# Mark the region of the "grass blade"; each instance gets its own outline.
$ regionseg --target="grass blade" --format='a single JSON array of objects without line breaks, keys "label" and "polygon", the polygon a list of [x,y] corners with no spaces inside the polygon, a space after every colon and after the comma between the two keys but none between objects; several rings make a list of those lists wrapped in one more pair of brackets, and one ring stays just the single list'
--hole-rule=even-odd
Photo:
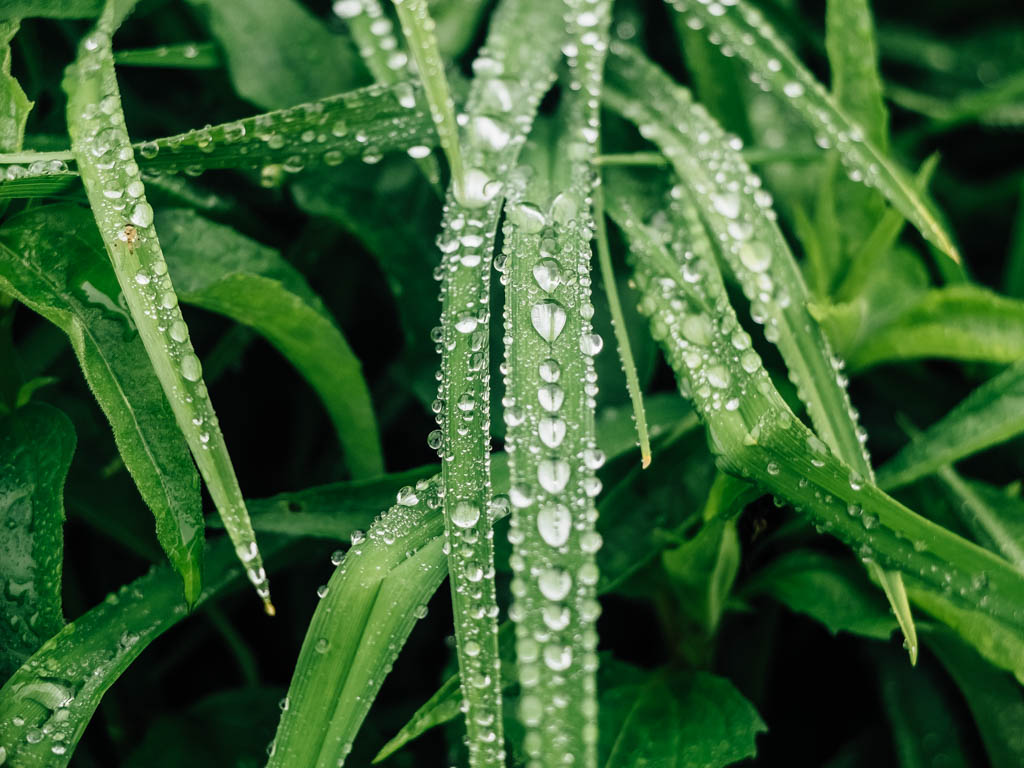
[{"label": "grass blade", "polygon": [[927,201],[921,196],[906,173],[865,135],[864,129],[849,118],[831,96],[798,59],[758,11],[741,0],[729,6],[714,4],[722,13],[712,13],[708,5],[694,0],[671,0],[670,5],[691,20],[690,24],[714,34],[722,49],[726,47],[747,65],[762,87],[780,94],[822,137],[821,142],[837,149],[851,176],[877,189],[917,227],[924,237],[955,261],[959,261],[959,254],[950,235]]},{"label": "grass blade", "polygon": [[831,89],[837,103],[843,105],[847,114],[863,128],[866,138],[881,151],[886,151],[888,146],[888,115],[883,98],[883,88],[878,69],[878,54],[873,21],[868,0],[829,0],[826,7],[826,46],[832,76]]},{"label": "grass blade", "polygon": [[961,520],[977,541],[988,548],[1001,554],[1020,571],[1024,572],[1024,535],[1013,532],[1006,523],[1024,524],[1024,518],[1020,517],[1020,505],[1015,509],[1010,506],[1010,498],[993,493],[986,493],[981,490],[986,487],[968,483],[948,465],[937,471],[940,479],[954,499],[954,507],[958,512]]},{"label": "grass blade", "polygon": [[[124,587],[59,631],[18,670],[0,690],[0,743],[6,747],[8,764],[26,768],[64,768],[72,758],[75,748],[106,691],[152,641],[190,614],[190,606],[181,600],[178,575],[166,567],[159,567]],[[224,539],[210,546],[206,554],[205,585],[196,605],[243,584],[232,547]],[[267,544],[268,554],[279,550],[286,540],[272,538]]]},{"label": "grass blade", "polygon": [[230,228],[215,224],[187,210],[168,210],[156,217],[170,272],[182,301],[225,315],[260,332],[295,366],[320,396],[332,420],[352,476],[357,479],[380,475],[385,468],[370,392],[362,374],[361,365],[325,307],[298,272],[272,250],[243,237]]},{"label": "grass blade", "polygon": [[879,486],[890,490],[903,486],[968,456],[1011,439],[1024,432],[1024,362],[1018,362],[981,385],[945,416],[922,434],[917,436],[884,466],[879,471]]},{"label": "grass blade", "polygon": [[523,187],[509,191],[503,268],[506,290],[505,405],[506,439],[511,474],[513,598],[510,615],[514,622],[520,690],[519,715],[527,733],[522,744],[530,761],[564,763],[571,761],[586,768],[597,764],[596,620],[601,610],[595,593],[599,575],[595,554],[603,542],[596,530],[595,498],[602,488],[595,471],[606,461],[595,442],[594,415],[597,376],[593,359],[604,345],[590,323],[590,241],[594,233],[590,207],[595,178],[588,162],[596,154],[603,64],[608,42],[611,3],[591,0],[564,4],[570,79],[551,143],[543,147],[544,134],[523,157],[523,165],[534,170]]},{"label": "grass blade", "polygon": [[149,48],[118,51],[114,53],[114,61],[116,65],[123,66],[169,68],[202,70],[207,69],[218,69],[224,65],[217,49],[212,43],[180,43]]},{"label": "grass blade", "polygon": [[331,768],[342,765],[383,680],[425,605],[445,576],[444,519],[437,511],[441,504],[440,484],[435,480],[422,480],[400,495],[400,501],[376,521],[365,538],[354,534],[351,548],[336,570],[310,623],[294,673],[267,768],[300,765]]},{"label": "grass blade", "polygon": [[201,365],[192,347],[153,225],[153,210],[147,201],[125,128],[110,45],[118,21],[116,3],[109,1],[97,26],[81,43],[77,60],[66,72],[65,86],[68,96],[68,124],[74,150],[96,221],[136,327],[182,431],[249,578],[268,611],[273,612],[268,583],[243,498],[202,376]]},{"label": "grass blade", "polygon": [[64,483],[75,447],[76,437],[72,423],[62,412],[48,405],[33,403],[16,409],[0,419],[0,466],[4,467],[4,495],[0,504],[0,550],[5,554],[0,560],[0,580],[6,587],[0,594],[0,614],[5,619],[0,624],[0,679],[6,680],[23,662],[64,625],[61,595],[61,577],[63,562]]},{"label": "grass blade", "polygon": [[[952,590],[950,600],[990,615],[1009,627],[1022,626],[1024,614],[1011,595],[1024,594],[1024,578],[1002,560],[915,514],[887,496],[836,457],[795,418],[771,384],[754,350],[737,351],[731,340],[738,324],[724,299],[724,287],[712,257],[695,253],[685,262],[686,274],[700,276],[694,283],[681,277],[685,265],[677,262],[663,244],[662,236],[648,229],[627,197],[619,199],[612,210],[637,256],[637,278],[644,296],[641,309],[652,316],[652,332],[661,340],[684,393],[692,397],[709,428],[711,444],[723,469],[759,484],[807,513],[820,527],[844,541],[862,556],[888,569],[902,571],[907,581],[944,593],[945,576],[961,584],[963,591]],[[1000,586],[976,579],[979,571],[1000,581]],[[737,394],[738,406],[731,410],[722,406]]]},{"label": "grass blade", "polygon": [[462,143],[466,153],[466,184],[462,195],[448,194],[439,242],[442,313],[438,340],[441,356],[439,432],[430,438],[442,458],[445,519],[456,636],[472,768],[504,764],[492,538],[490,512],[491,507],[488,319],[491,257],[502,200],[501,177],[516,160],[541,99],[550,85],[563,37],[560,8],[540,0],[512,2],[505,1],[493,17],[487,42],[474,63],[475,74],[466,108],[467,122]]},{"label": "grass blade", "polygon": [[454,113],[454,103],[445,73],[445,68],[434,32],[434,22],[431,17],[425,0],[393,0],[404,35],[416,65],[440,144],[448,159],[455,198],[465,203],[468,192],[466,187],[467,179],[459,139],[459,132]]},{"label": "grass blade", "polygon": [[603,188],[599,182],[592,192],[594,214],[596,247],[603,285],[607,294],[617,346],[633,408],[638,441],[641,453],[641,462],[643,469],[651,464],[650,442],[641,388],[615,280],[607,234],[607,225],[605,219]]},{"label": "grass blade", "polygon": [[110,425],[119,454],[156,522],[157,538],[175,569],[181,574],[187,602],[195,602],[201,587],[203,524],[199,480],[187,446],[131,318],[117,300],[121,291],[90,212],[76,205],[63,204],[29,210],[8,219],[0,229],[0,287],[66,333],[90,389]]}]

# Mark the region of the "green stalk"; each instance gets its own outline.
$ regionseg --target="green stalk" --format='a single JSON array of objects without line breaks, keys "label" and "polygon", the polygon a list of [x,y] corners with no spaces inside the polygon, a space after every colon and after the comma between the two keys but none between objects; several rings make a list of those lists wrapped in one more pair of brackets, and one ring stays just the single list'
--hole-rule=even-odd
[{"label": "green stalk", "polygon": [[[146,200],[144,187],[125,126],[111,50],[111,38],[126,10],[109,0],[95,29],[81,42],[76,62],[68,68],[63,85],[68,95],[68,123],[74,152],[94,215],[131,314],[151,362],[240,559],[268,614],[274,614],[269,585],[241,491],[203,378],[201,364],[193,349],[153,224],[153,209]],[[199,597],[199,584],[186,584],[186,597],[191,604]]]},{"label": "green stalk", "polygon": [[442,357],[437,413],[440,429],[429,437],[442,459],[446,541],[463,700],[471,768],[504,765],[504,750],[493,557],[490,462],[489,353],[488,349],[490,266],[502,200],[502,181],[518,156],[541,99],[550,85],[563,37],[559,8],[544,0],[505,1],[496,12],[487,41],[476,60],[466,111],[467,119],[462,142],[470,167],[460,195],[454,182],[447,197],[439,244],[443,260],[436,273],[441,281],[442,317],[434,337]]}]

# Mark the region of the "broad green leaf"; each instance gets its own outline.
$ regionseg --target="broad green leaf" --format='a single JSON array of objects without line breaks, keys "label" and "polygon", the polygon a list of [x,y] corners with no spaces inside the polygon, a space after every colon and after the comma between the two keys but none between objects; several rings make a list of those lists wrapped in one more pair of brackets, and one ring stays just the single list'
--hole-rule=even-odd
[{"label": "broad green leaf", "polygon": [[880,640],[887,640],[896,628],[896,622],[885,601],[866,579],[864,573],[848,561],[806,550],[797,550],[783,555],[757,571],[754,577],[745,584],[741,597],[748,598],[763,595],[770,596],[787,606],[790,610],[807,615],[826,626],[831,633],[848,632]]},{"label": "broad green leaf", "polygon": [[67,334],[89,387],[112,428],[117,448],[144,501],[153,512],[159,542],[183,580],[187,601],[195,601],[200,590],[203,525],[199,480],[186,445],[129,314],[90,213],[77,205],[63,204],[28,210],[7,220],[0,229],[0,286]]},{"label": "broad green leaf", "polygon": [[[5,745],[8,764],[20,768],[62,768],[68,764],[84,731],[106,691],[153,640],[190,614],[189,606],[181,599],[179,577],[167,567],[157,567],[141,578],[126,585],[61,630],[45,644],[0,688],[0,744]],[[245,582],[230,542],[225,537],[207,548],[205,559],[205,583],[197,605]],[[284,540],[272,539],[267,542],[268,554],[282,548]]]},{"label": "broad green leaf", "polygon": [[103,0],[0,0],[0,19],[19,19],[29,17],[60,18],[93,18],[99,15],[103,7]]},{"label": "broad green leaf", "polygon": [[267,612],[273,614],[268,583],[238,481],[202,375],[201,364],[190,341],[188,327],[183,320],[153,224],[154,212],[145,195],[145,187],[126,131],[111,49],[111,38],[131,4],[121,6],[114,0],[109,0],[96,27],[80,44],[76,61],[67,69],[63,85],[68,97],[67,116],[73,150],[94,215],[130,313],[179,425],[250,579]]},{"label": "broad green leaf", "polygon": [[354,479],[382,474],[384,465],[373,407],[360,363],[320,299],[314,294],[300,274],[275,252],[222,225],[215,224],[190,211],[173,209],[159,213],[156,220],[171,275],[181,300],[221,314],[252,327],[268,339],[303,375],[320,396],[332,420]]},{"label": "broad green leaf", "polygon": [[670,5],[717,38],[721,46],[742,59],[762,86],[785,97],[788,102],[822,137],[821,143],[828,144],[839,152],[850,174],[881,192],[937,247],[955,261],[959,261],[959,255],[952,238],[928,201],[919,194],[903,169],[871,141],[862,127],[850,119],[783,41],[758,10],[741,1],[729,6],[714,4],[722,13],[713,13],[709,6],[696,0],[671,0]]},{"label": "broad green leaf", "polygon": [[894,489],[919,479],[961,459],[1012,439],[1024,432],[1024,360],[1009,367],[980,386],[941,419],[917,436],[881,468],[878,474],[880,487]]},{"label": "broad green leaf", "polygon": [[0,659],[0,679],[5,680],[40,646],[63,627],[61,578],[63,561],[64,483],[76,443],[74,426],[61,411],[44,404],[30,404],[0,418],[0,556]]},{"label": "broad green leaf", "polygon": [[932,357],[969,361],[1012,363],[1024,358],[1024,301],[1004,297],[978,286],[961,284],[928,291],[913,305],[890,322],[879,328],[852,351],[848,361],[852,368],[861,369],[885,362]]},{"label": "broad green leaf", "polygon": [[708,768],[720,768],[757,754],[756,736],[768,730],[754,706],[736,690],[728,680],[705,672],[671,668],[643,670],[621,662],[602,663],[601,690],[600,765],[604,768],[639,768],[643,766],[699,765]]},{"label": "broad green leaf", "polygon": [[945,632],[929,632],[927,640],[929,646],[945,667],[962,692],[973,715],[993,768],[1014,768],[1024,763],[1024,690],[1005,675],[984,662],[973,650]]},{"label": "broad green leaf", "polygon": [[[24,136],[25,123],[33,104],[28,99],[17,80],[10,74],[11,64],[10,42],[19,29],[19,21],[0,21],[0,102],[3,106],[3,118],[0,122],[0,152],[15,152],[21,149]],[[4,13],[7,9],[0,3],[0,19],[12,18],[13,14]]]},{"label": "broad green leaf", "polygon": [[275,109],[344,92],[367,82],[365,71],[355,52],[296,0],[264,0],[254,3],[243,0],[189,0],[190,4],[204,14],[212,35],[221,46],[232,81],[239,95],[265,109]]},{"label": "broad green leaf", "polygon": [[445,576],[447,559],[444,549],[444,519],[438,512],[441,503],[437,480],[421,480],[372,526],[365,538],[353,535],[352,546],[331,578],[310,623],[298,659],[267,768],[298,765],[322,768],[341,766],[381,684],[426,604]]},{"label": "broad green leaf", "polygon": [[115,51],[114,56],[115,64],[121,66],[148,67],[188,69],[217,69],[223,65],[218,51],[212,43],[181,43],[150,48]]}]

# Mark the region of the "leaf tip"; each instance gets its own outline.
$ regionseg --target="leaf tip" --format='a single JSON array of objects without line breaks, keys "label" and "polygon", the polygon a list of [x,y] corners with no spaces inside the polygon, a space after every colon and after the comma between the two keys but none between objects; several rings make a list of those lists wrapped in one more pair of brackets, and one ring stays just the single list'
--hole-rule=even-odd
[{"label": "leaf tip", "polygon": [[276,616],[276,609],[269,596],[263,598],[264,610],[267,616],[272,617]]},{"label": "leaf tip", "polygon": [[641,469],[646,469],[651,465],[652,458],[650,453],[648,449],[647,451],[642,451],[641,464]]}]

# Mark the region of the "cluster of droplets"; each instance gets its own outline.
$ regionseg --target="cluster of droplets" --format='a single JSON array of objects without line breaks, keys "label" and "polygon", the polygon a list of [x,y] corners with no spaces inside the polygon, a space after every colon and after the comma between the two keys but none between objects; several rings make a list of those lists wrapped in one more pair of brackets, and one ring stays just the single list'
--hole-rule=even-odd
[{"label": "cluster of droplets", "polygon": [[158,140],[142,142],[137,148],[146,173],[153,174],[182,172],[193,176],[213,167],[248,167],[261,170],[261,178],[266,185],[286,174],[293,174],[317,165],[336,166],[349,157],[360,157],[367,165],[379,162],[385,152],[415,146],[429,152],[429,147],[436,139],[429,116],[423,106],[421,89],[416,83],[400,82],[392,85],[378,84],[347,93],[214,126],[208,126]]},{"label": "cluster of droplets", "polygon": [[6,165],[0,168],[0,181],[4,180],[9,181],[24,178],[65,174],[69,170],[67,164],[61,159],[36,160],[28,165],[12,164]]},{"label": "cluster of droplets", "polygon": [[[232,470],[227,478],[208,453],[226,455],[226,447],[202,375],[202,367],[191,343],[154,226],[154,212],[145,195],[145,189],[128,135],[113,72],[109,35],[99,28],[83,40],[76,63],[69,70],[68,77],[79,82],[69,84],[69,109],[78,112],[69,123],[79,168],[132,316],[183,433],[206,480],[250,581],[270,612],[268,581],[255,541],[245,504]],[[79,94],[99,90],[97,98],[83,103]]]}]

